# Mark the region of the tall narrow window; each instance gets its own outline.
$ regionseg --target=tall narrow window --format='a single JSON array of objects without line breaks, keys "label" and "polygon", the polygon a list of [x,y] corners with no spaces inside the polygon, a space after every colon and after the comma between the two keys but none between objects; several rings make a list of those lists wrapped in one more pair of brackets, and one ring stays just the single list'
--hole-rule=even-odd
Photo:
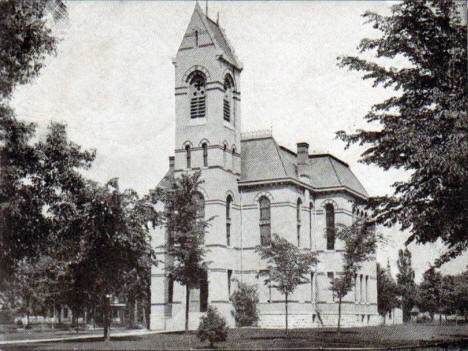
[{"label": "tall narrow window", "polygon": [[226,238],[227,246],[230,246],[231,244],[231,214],[232,196],[230,195],[228,195],[226,201]]},{"label": "tall narrow window", "polygon": [[297,246],[300,247],[301,226],[301,210],[302,200],[299,198],[297,201],[296,209],[296,213],[297,231]]},{"label": "tall narrow window", "polygon": [[355,273],[354,278],[354,301],[357,302],[358,302],[358,289],[357,280],[357,276]]},{"label": "tall narrow window", "polygon": [[267,197],[263,196],[259,199],[260,211],[260,240],[262,246],[269,246],[271,242],[271,206],[270,201]]},{"label": "tall narrow window", "polygon": [[194,200],[194,203],[196,207],[196,214],[197,218],[204,218],[205,216],[205,201],[203,196],[200,192],[196,192],[193,196]]},{"label": "tall narrow window", "polygon": [[206,143],[204,143],[202,144],[203,156],[203,166],[206,167],[208,166],[208,147]]},{"label": "tall narrow window", "polygon": [[368,283],[369,277],[367,274],[365,277],[365,302],[367,303],[369,302],[368,297]]},{"label": "tall narrow window", "polygon": [[186,166],[187,168],[191,168],[191,154],[190,145],[186,145],[185,147],[186,153]]},{"label": "tall narrow window", "polygon": [[225,76],[224,83],[224,88],[225,94],[224,92],[223,107],[223,117],[225,121],[230,122],[231,120],[233,100],[233,93],[234,83],[232,78],[229,74]]},{"label": "tall narrow window", "polygon": [[335,219],[334,208],[332,204],[328,204],[325,206],[326,214],[326,224],[327,246],[327,250],[333,250],[335,246]]},{"label": "tall narrow window", "polygon": [[310,276],[311,290],[311,303],[314,303],[316,301],[315,290],[315,284],[314,277],[315,273],[313,272],[312,271]]},{"label": "tall narrow window", "polygon": [[199,45],[199,34],[197,30],[196,29],[194,33],[195,35],[195,47],[198,47]]},{"label": "tall narrow window", "polygon": [[205,269],[202,273],[200,280],[200,312],[205,312],[207,311],[208,303],[208,274],[206,270]]},{"label": "tall narrow window", "polygon": [[223,167],[226,168],[227,164],[227,146],[228,145],[224,144],[223,149]]},{"label": "tall narrow window", "polygon": [[227,276],[228,292],[228,299],[230,299],[231,293],[231,282],[232,274],[232,270],[227,270]]},{"label": "tall narrow window", "polygon": [[362,286],[363,279],[363,275],[360,275],[359,278],[359,302],[362,302],[363,301]]},{"label": "tall narrow window", "polygon": [[309,241],[310,249],[313,249],[312,234],[312,220],[313,208],[313,204],[311,201],[309,204]]},{"label": "tall narrow window", "polygon": [[236,156],[235,158],[236,151],[235,147],[233,147],[232,152],[232,170],[234,173],[236,169],[235,165],[236,161]]},{"label": "tall narrow window", "polygon": [[[330,287],[331,287],[334,281],[334,273],[332,272],[328,272],[327,275],[328,278],[330,283]],[[332,292],[332,301],[334,301],[335,300],[334,295]]]},{"label": "tall narrow window", "polygon": [[196,71],[192,73],[189,77],[190,87],[190,118],[201,118],[205,117],[206,111],[206,80],[204,76],[201,72]]}]

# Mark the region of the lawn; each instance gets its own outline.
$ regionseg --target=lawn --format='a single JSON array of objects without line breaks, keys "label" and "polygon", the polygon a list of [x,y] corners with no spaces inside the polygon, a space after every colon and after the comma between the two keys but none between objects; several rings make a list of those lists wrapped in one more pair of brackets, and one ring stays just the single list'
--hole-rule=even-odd
[{"label": "lawn", "polygon": [[[260,329],[232,329],[229,334],[228,340],[217,344],[218,349],[242,350],[247,349],[280,350],[289,348],[304,349],[327,347],[374,347],[421,346],[438,342],[457,343],[458,346],[468,345],[468,325],[460,326],[445,326],[410,324],[411,325],[388,326],[343,329],[339,336],[334,329],[299,329],[291,330],[289,338],[285,337],[284,331],[280,330]],[[75,350],[140,350],[144,349],[149,350],[200,349],[207,348],[207,344],[200,343],[194,334],[186,335],[182,333],[166,333],[113,339],[108,342],[92,340],[54,343],[43,343],[35,345],[20,346],[5,348],[0,346],[2,349],[15,350],[52,350],[56,349]]]}]

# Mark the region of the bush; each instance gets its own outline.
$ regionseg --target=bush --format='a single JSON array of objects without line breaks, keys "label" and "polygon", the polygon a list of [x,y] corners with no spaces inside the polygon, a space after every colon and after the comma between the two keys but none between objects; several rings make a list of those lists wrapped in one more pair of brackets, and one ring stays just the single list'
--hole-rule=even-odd
[{"label": "bush", "polygon": [[228,330],[225,319],[219,314],[216,308],[209,306],[208,309],[207,314],[201,318],[201,321],[197,331],[197,337],[203,342],[207,339],[210,343],[210,347],[214,347],[214,342],[226,341]]},{"label": "bush", "polygon": [[251,326],[255,325],[259,319],[257,309],[257,304],[259,301],[256,286],[238,282],[238,287],[236,291],[232,294],[231,299],[235,310],[232,313],[235,319],[236,325],[238,327],[247,326]]}]

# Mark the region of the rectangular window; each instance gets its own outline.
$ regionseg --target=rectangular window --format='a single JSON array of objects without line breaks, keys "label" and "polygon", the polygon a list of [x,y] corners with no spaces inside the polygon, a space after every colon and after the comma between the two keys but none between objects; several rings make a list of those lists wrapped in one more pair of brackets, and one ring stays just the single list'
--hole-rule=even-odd
[{"label": "rectangular window", "polygon": [[231,293],[231,282],[232,274],[232,270],[228,270],[227,272],[227,276],[228,292],[228,298],[230,301]]},{"label": "rectangular window", "polygon": [[367,303],[369,302],[368,297],[368,282],[369,276],[366,275],[365,278],[365,302]]},{"label": "rectangular window", "polygon": [[191,99],[190,112],[191,118],[201,118],[205,117],[205,96],[199,96],[201,97],[196,97]]},{"label": "rectangular window", "polygon": [[224,116],[224,120],[227,120],[225,121],[230,122],[230,104],[229,100],[225,99],[224,100],[223,108]]},{"label": "rectangular window", "polygon": [[227,246],[230,246],[231,244],[231,240],[230,242],[231,236],[231,224],[229,219],[226,224],[226,236]]},{"label": "rectangular window", "polygon": [[263,246],[269,246],[271,243],[271,231],[270,224],[261,224],[260,226],[261,244]]},{"label": "rectangular window", "polygon": [[316,301],[315,290],[314,273],[315,272],[311,272],[310,278],[311,288],[311,302],[314,303]]},{"label": "rectangular window", "polygon": [[300,237],[301,225],[297,225],[297,246],[300,247]]},{"label": "rectangular window", "polygon": [[[334,273],[332,272],[328,272],[327,274],[328,280],[329,278],[330,287],[332,286],[334,279]],[[336,300],[334,299],[334,295],[332,292],[332,301]]]}]

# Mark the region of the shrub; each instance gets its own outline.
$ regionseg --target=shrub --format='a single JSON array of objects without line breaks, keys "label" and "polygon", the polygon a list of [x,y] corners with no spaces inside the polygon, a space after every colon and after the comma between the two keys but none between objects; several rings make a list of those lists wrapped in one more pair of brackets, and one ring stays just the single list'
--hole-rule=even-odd
[{"label": "shrub", "polygon": [[259,319],[257,309],[257,303],[259,302],[257,290],[256,286],[238,282],[238,287],[236,291],[232,294],[231,299],[234,309],[232,313],[235,319],[236,325],[237,327],[248,326],[252,326],[256,324]]},{"label": "shrub", "polygon": [[203,342],[207,339],[210,343],[210,347],[214,347],[214,342],[226,341],[228,330],[225,319],[219,314],[216,308],[209,306],[208,309],[207,314],[201,318],[200,324],[197,331],[197,337]]}]

